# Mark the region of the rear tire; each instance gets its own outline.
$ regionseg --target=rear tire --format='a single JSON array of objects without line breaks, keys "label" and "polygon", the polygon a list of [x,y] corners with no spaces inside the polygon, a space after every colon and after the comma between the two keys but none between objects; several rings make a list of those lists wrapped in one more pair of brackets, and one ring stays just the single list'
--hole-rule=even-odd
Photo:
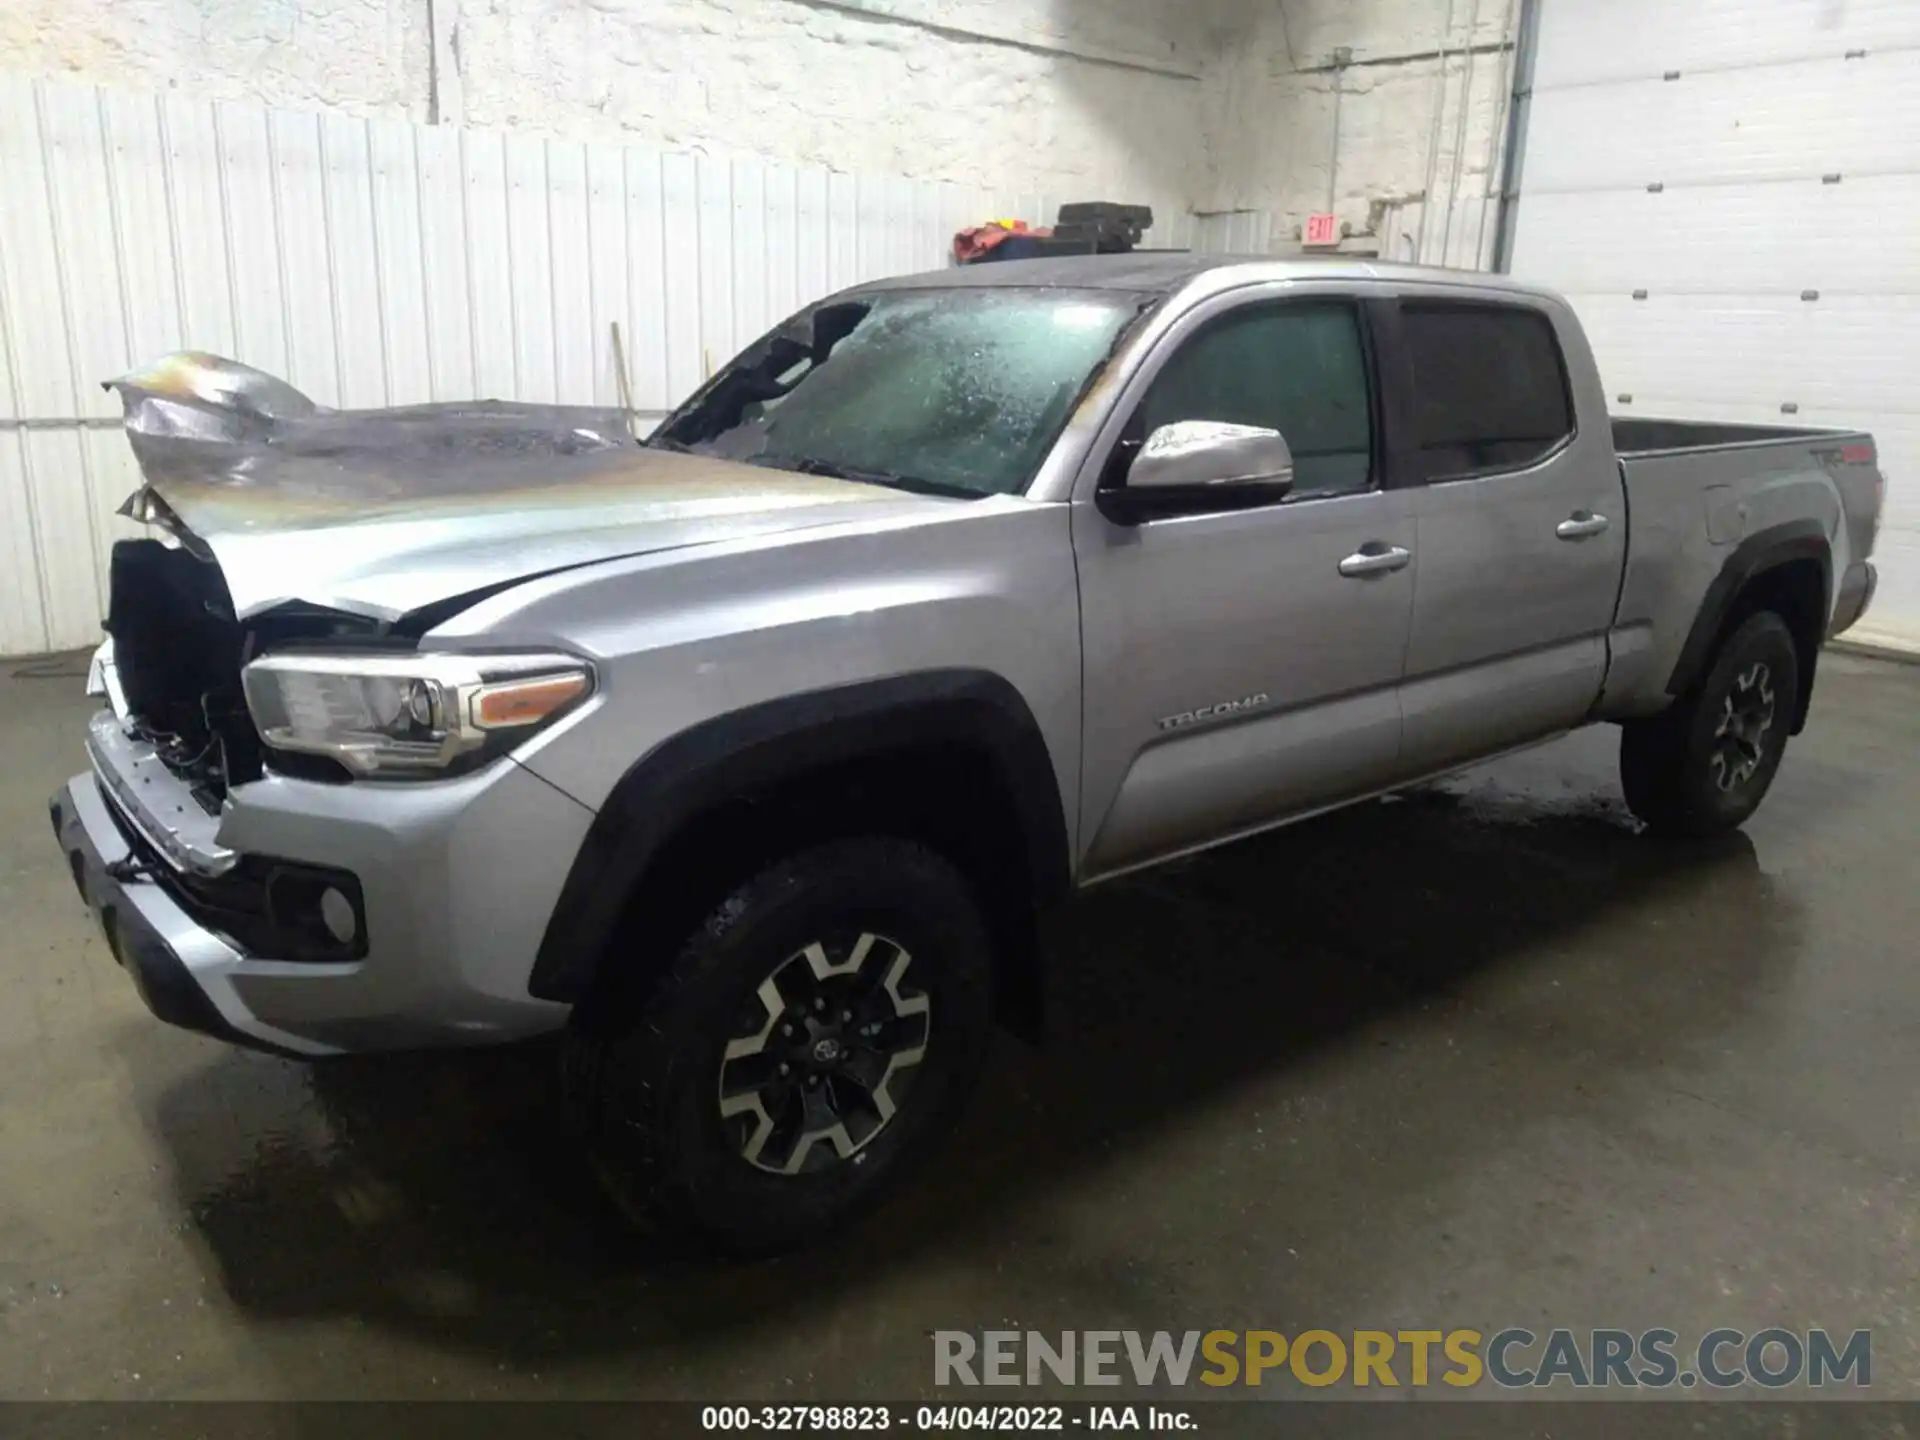
[{"label": "rear tire", "polygon": [[906,841],[871,838],[833,842],[777,862],[732,891],[683,945],[659,983],[636,1000],[590,1006],[569,1031],[563,1072],[599,1178],[615,1202],[635,1220],[741,1254],[770,1254],[807,1243],[864,1211],[914,1166],[956,1120],[978,1076],[991,1029],[993,965],[987,929],[966,880],[942,857]]},{"label": "rear tire", "polygon": [[1629,809],[1653,830],[1695,838],[1739,827],[1754,811],[1768,791],[1783,757],[1799,694],[1798,655],[1790,630],[1777,614],[1767,610],[1750,616],[1723,642],[1705,676],[1660,716],[1624,723],[1620,751],[1621,781]]}]

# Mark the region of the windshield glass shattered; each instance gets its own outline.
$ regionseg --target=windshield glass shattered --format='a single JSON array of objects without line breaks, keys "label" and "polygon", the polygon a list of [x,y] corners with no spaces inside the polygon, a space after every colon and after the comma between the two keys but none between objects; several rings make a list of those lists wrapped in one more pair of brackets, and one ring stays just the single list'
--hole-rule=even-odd
[{"label": "windshield glass shattered", "polygon": [[1107,291],[984,287],[878,292],[808,310],[748,350],[657,430],[650,444],[752,463],[963,497],[1023,491],[1075,406],[1144,302],[1137,296]]}]

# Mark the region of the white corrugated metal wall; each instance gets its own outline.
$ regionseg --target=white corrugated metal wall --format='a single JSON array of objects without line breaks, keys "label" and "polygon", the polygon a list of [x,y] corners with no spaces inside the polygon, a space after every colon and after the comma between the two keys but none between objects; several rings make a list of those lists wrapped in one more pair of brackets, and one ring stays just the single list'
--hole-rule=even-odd
[{"label": "white corrugated metal wall", "polygon": [[[174,348],[211,349],[282,376],[324,405],[361,407],[478,397],[620,405],[610,325],[620,324],[636,411],[661,414],[740,348],[799,305],[850,283],[944,265],[954,230],[1000,214],[1048,220],[1061,198],[561,140],[296,112],[0,76],[0,655],[87,645],[97,638],[111,541],[138,528],[112,514],[139,479],[103,381]],[[1191,244],[1192,226],[1179,205],[1148,195],[1162,221],[1149,244]]]},{"label": "white corrugated metal wall", "polygon": [[1913,381],[1920,364],[1920,257],[1909,222],[1920,218],[1920,7],[1908,0],[1859,0],[1843,6],[1804,0],[1543,0],[1523,161],[1512,270],[1563,290],[1582,318],[1618,413],[1871,428],[1889,484],[1877,557],[1882,589],[1853,637],[1920,652],[1920,407]]}]

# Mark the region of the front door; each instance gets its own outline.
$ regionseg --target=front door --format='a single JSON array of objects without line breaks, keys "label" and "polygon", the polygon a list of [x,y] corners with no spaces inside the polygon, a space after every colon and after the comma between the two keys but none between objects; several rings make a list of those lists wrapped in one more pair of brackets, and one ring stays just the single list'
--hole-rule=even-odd
[{"label": "front door", "polygon": [[1089,496],[1075,505],[1072,528],[1080,581],[1084,655],[1083,878],[1096,878],[1387,785],[1398,763],[1401,722],[1397,697],[1417,572],[1413,491],[1383,488],[1378,402],[1364,311],[1349,299],[1235,302],[1225,296],[1168,337],[1103,483],[1123,483],[1125,454],[1159,426],[1181,420],[1212,420],[1277,428],[1294,452],[1296,484],[1284,499],[1256,508],[1174,515],[1134,524],[1111,521]]},{"label": "front door", "polygon": [[1398,308],[1412,387],[1411,429],[1422,476],[1417,529],[1420,575],[1402,695],[1405,719],[1403,766],[1408,775],[1428,774],[1581,724],[1602,689],[1607,663],[1607,636],[1618,596],[1627,529],[1622,486],[1606,426],[1577,431],[1568,370],[1552,312],[1531,301],[1466,302],[1409,295]]}]

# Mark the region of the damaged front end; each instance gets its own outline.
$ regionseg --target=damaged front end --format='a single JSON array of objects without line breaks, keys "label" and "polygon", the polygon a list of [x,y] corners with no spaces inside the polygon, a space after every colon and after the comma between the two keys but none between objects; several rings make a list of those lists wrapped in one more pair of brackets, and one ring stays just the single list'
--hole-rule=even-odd
[{"label": "damaged front end", "polygon": [[49,817],[76,884],[116,957],[160,1019],[237,1042],[295,1055],[500,1040],[549,1031],[566,1008],[526,993],[525,966],[592,818],[586,807],[505,758],[594,704],[600,675],[563,624],[523,627],[524,649],[491,643],[487,624],[447,624],[482,598],[570,568],[923,505],[862,484],[758,469],[636,444],[622,412],[485,402],[353,412],[326,411],[278,380],[213,356],[181,355],[115,382],[145,483],[123,511],[149,531],[114,547],[106,631],[88,686],[107,702],[88,722],[89,767],[49,797]]},{"label": "damaged front end", "polygon": [[[532,731],[528,708],[576,704],[585,666],[572,655],[491,656],[483,669],[459,656],[415,656],[421,637],[482,598],[538,577],[621,558],[924,511],[955,504],[856,481],[688,453],[686,446],[638,444],[622,410],[480,401],[349,411],[326,410],[275,377],[215,356],[184,352],[109,384],[124,400],[126,432],[147,482],[122,512],[153,527],[156,536],[115,547],[108,624],[121,700],[119,721],[195,791],[195,806],[218,808],[228,789],[270,768],[290,774],[389,779],[451,774],[483,763]],[[295,651],[322,659],[280,663]]]},{"label": "damaged front end", "polygon": [[150,538],[118,541],[111,557],[107,639],[96,656],[91,691],[106,699],[128,734],[149,745],[171,773],[186,782],[196,803],[210,816],[217,815],[229,786],[259,778],[263,769],[262,743],[243,694],[242,672],[249,659],[287,644],[306,641],[380,645],[386,628],[364,617],[286,606],[243,622],[236,617],[217,562],[189,546]]},{"label": "damaged front end", "polygon": [[[119,541],[111,552],[107,640],[95,656],[88,690],[108,700],[118,737],[96,732],[94,749],[113,742],[116,774],[155,760],[182,783],[204,817],[217,819],[230,787],[261,777],[268,756],[262,729],[275,737],[273,768],[314,778],[343,779],[368,771],[359,754],[312,739],[326,730],[326,716],[289,716],[279,700],[278,727],[262,725],[244,690],[243,670],[261,656],[293,650],[408,653],[419,634],[406,615],[343,609],[292,598],[299,576],[281,576],[287,598],[237,606],[215,546],[221,538],[325,529],[316,520],[397,508],[420,497],[410,490],[460,462],[590,454],[633,444],[618,412],[484,402],[367,412],[329,412],[275,377],[215,356],[183,352],[107,385],[124,399],[127,433],[147,481],[121,508],[121,514],[154,527],[156,537]],[[150,837],[164,851],[199,829],[182,818]],[[203,871],[219,868],[219,855],[203,843],[187,858]],[[341,697],[315,688],[298,691],[323,711]]]}]

